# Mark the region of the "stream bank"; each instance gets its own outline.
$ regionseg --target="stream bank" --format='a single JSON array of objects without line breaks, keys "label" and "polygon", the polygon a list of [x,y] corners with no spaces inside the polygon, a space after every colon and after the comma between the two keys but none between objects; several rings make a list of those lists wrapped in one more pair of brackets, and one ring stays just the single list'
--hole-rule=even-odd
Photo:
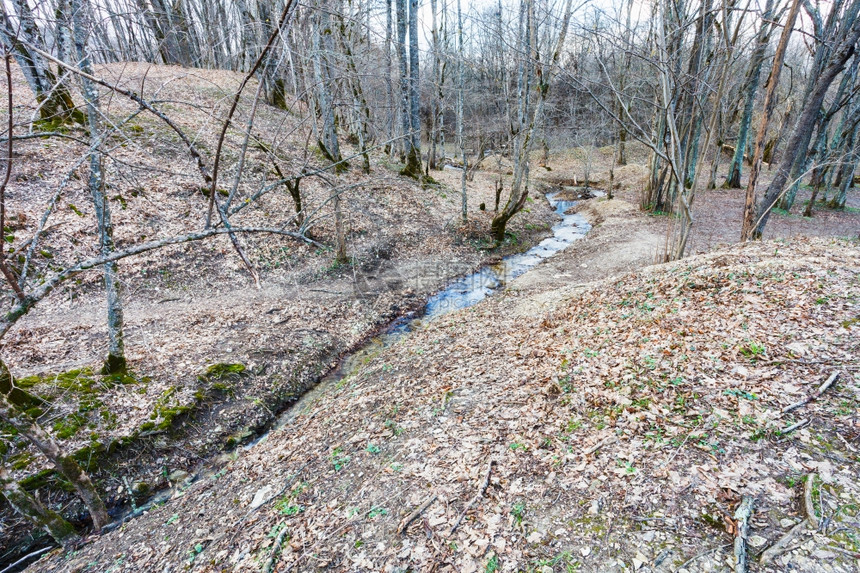
[{"label": "stream bank", "polygon": [[[87,467],[111,494],[106,497],[115,518],[138,513],[154,501],[161,502],[170,490],[188,486],[208,463],[199,461],[254,440],[271,425],[277,413],[311,388],[328,372],[336,370],[341,356],[351,353],[378,334],[388,335],[401,329],[405,321],[393,317],[413,317],[422,313],[424,293],[453,271],[471,270],[467,261],[429,266],[431,277],[411,277],[408,272],[387,273],[380,264],[362,266],[361,281],[352,283],[355,311],[383,304],[383,312],[374,311],[368,324],[366,316],[351,326],[362,325],[371,333],[354,337],[352,345],[346,346],[342,336],[334,336],[330,330],[309,328],[298,331],[298,342],[288,354],[278,353],[263,345],[237,362],[231,350],[236,344],[228,329],[220,343],[225,367],[240,366],[242,371],[223,377],[210,375],[211,366],[193,375],[194,385],[183,390],[172,386],[162,392],[171,399],[160,400],[162,409],[177,413],[168,420],[159,417],[134,430],[134,439],[125,438],[107,447],[87,445],[83,450]],[[476,282],[484,296],[537,261],[533,252],[541,253],[545,257],[575,239],[564,231],[575,224],[585,225],[584,219],[562,214],[561,238],[545,239],[525,254],[513,254],[491,266],[498,274],[493,283]],[[263,315],[275,330],[282,321],[279,308],[258,295],[256,303],[270,306]],[[20,554],[40,547],[40,542],[36,540],[17,551],[4,553],[3,564],[13,562]],[[56,493],[75,502],[47,472],[38,483],[53,487]],[[177,308],[187,301],[162,296],[168,300],[160,306]],[[331,298],[333,292],[345,292],[344,285],[334,285],[321,294]],[[446,301],[454,300],[455,285],[443,291]],[[237,322],[252,332],[258,330],[243,317]],[[15,527],[6,529],[5,542],[15,538]],[[78,508],[78,524],[86,524],[85,512]],[[438,295],[431,315],[442,309]],[[475,275],[487,279],[492,275],[482,271]],[[177,461],[176,451],[186,451]],[[542,210],[533,207],[532,211],[540,215]]]}]

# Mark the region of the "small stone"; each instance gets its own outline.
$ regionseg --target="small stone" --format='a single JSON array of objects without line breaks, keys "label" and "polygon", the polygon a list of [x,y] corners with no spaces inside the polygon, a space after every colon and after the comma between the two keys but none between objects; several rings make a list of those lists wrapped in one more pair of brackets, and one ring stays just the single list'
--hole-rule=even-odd
[{"label": "small stone", "polygon": [[818,559],[832,559],[836,557],[836,553],[822,549],[820,549],[813,552],[812,556]]},{"label": "small stone", "polygon": [[538,543],[542,540],[543,536],[539,531],[533,531],[527,538],[527,542],[532,543]]},{"label": "small stone", "polygon": [[751,547],[758,548],[763,546],[767,543],[767,539],[761,536],[757,535],[753,535],[749,537],[748,542]]},{"label": "small stone", "polygon": [[797,522],[789,518],[784,518],[780,520],[780,526],[784,528],[789,528],[793,527],[796,523]]},{"label": "small stone", "polygon": [[169,474],[168,478],[170,482],[176,483],[185,481],[190,475],[189,473],[183,470],[175,470]]},{"label": "small stone", "polygon": [[655,531],[651,530],[647,531],[646,531],[642,534],[641,538],[643,542],[650,542],[654,540],[655,536]]},{"label": "small stone", "polygon": [[638,570],[644,565],[650,561],[645,555],[640,552],[637,552],[632,561],[633,562],[634,570]]},{"label": "small stone", "polygon": [[588,556],[591,552],[591,548],[589,547],[585,547],[580,550],[581,555],[584,557]]},{"label": "small stone", "polygon": [[256,509],[263,505],[269,498],[271,493],[273,489],[271,485],[267,485],[262,488],[256,492],[252,501],[250,505],[250,509]]}]

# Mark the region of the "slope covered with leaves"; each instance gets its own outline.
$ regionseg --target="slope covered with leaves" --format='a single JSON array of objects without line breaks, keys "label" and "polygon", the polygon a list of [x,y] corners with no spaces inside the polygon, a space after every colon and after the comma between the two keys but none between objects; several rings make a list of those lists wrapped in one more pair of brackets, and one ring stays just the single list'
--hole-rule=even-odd
[{"label": "slope covered with leaves", "polygon": [[[272,234],[243,234],[238,238],[262,280],[259,290],[226,237],[168,247],[119,261],[119,275],[123,288],[126,353],[133,377],[119,380],[97,376],[107,348],[104,286],[99,269],[66,282],[16,324],[0,343],[0,353],[20,384],[45,401],[29,412],[93,473],[110,506],[128,504],[131,488],[140,502],[209,455],[248,439],[280,409],[335,364],[340,355],[395,318],[413,309],[448,280],[500,255],[486,242],[459,229],[460,200],[441,173],[441,184],[424,186],[398,174],[400,165],[377,149],[367,175],[355,159],[344,173],[302,177],[300,185],[309,234],[320,246]],[[11,181],[5,197],[9,224],[3,236],[18,270],[38,228],[42,232],[27,274],[33,285],[98,252],[95,212],[88,187],[88,133],[80,126],[35,124],[28,136],[23,125],[16,126]],[[112,211],[117,249],[199,230],[204,226],[208,204],[207,187],[184,143],[159,119],[118,94],[101,89],[102,113],[111,130],[105,144],[106,191]],[[218,198],[223,205],[235,185],[231,222],[236,227],[266,227],[298,232],[294,201],[281,179],[324,169],[329,163],[309,143],[307,111],[297,102],[287,111],[261,104],[257,108],[241,178],[236,177],[257,85],[251,85],[241,99],[224,144]],[[221,123],[242,76],[232,72],[129,63],[99,66],[96,75],[148,98],[192,140],[211,171]],[[10,427],[0,424],[0,456],[19,480],[46,470],[46,459]],[[504,247],[518,251],[543,238],[554,217],[546,202],[539,198],[510,228],[518,236]],[[24,485],[74,518],[80,508],[55,477],[43,473]],[[0,505],[0,551],[32,527],[1,500]],[[334,261],[333,189],[341,194],[348,263]],[[24,124],[36,106],[18,69],[14,68],[14,119]],[[470,201],[490,203],[495,193],[488,177],[479,173],[470,185]],[[0,285],[0,303],[8,311],[17,301],[5,282]],[[470,213],[475,228],[488,228],[492,213]],[[355,152],[344,142],[344,155]]]},{"label": "slope covered with leaves", "polygon": [[[553,293],[551,306],[535,313],[539,287],[508,293],[427,324],[355,362],[344,377],[263,442],[178,492],[174,499],[72,555],[42,561],[35,570],[161,570],[182,565],[197,570],[286,570],[557,571],[674,571],[727,570],[735,524],[732,515],[742,495],[756,498],[749,548],[754,558],[802,521],[816,520],[816,528],[803,529],[769,565],[753,564],[753,570],[856,571],[860,514],[860,388],[858,382],[860,331],[860,248],[840,240],[798,240],[737,247]],[[834,371],[840,376],[821,396],[786,414],[783,409],[811,395]],[[398,528],[426,501],[430,503],[399,533]],[[804,489],[812,496],[810,516],[804,510]]]}]

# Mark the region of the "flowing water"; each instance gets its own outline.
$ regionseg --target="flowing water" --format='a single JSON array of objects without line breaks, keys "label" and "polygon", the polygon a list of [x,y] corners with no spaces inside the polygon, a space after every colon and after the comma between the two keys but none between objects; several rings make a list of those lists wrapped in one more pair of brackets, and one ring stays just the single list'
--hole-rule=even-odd
[{"label": "flowing water", "polygon": [[[546,194],[547,200],[562,220],[552,227],[553,234],[525,252],[505,257],[498,263],[484,266],[474,273],[455,280],[442,290],[429,298],[420,316],[396,320],[382,335],[373,338],[364,346],[344,359],[339,366],[280,415],[273,429],[278,429],[290,423],[330,387],[355,371],[370,358],[411,330],[418,324],[427,322],[451,312],[468,307],[503,289],[512,281],[548,258],[563,250],[587,234],[591,226],[582,215],[576,213],[566,214],[579,200],[559,199],[560,192]],[[267,432],[244,447],[251,448],[268,437]]]}]

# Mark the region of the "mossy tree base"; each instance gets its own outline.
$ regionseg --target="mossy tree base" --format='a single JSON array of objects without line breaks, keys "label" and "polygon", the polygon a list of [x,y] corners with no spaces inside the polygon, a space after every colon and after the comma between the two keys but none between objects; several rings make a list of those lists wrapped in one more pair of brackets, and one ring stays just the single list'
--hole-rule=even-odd
[{"label": "mossy tree base", "polygon": [[127,374],[127,363],[125,357],[120,355],[109,354],[103,365],[100,373],[103,375]]},{"label": "mossy tree base", "polygon": [[414,147],[410,149],[405,158],[405,166],[400,172],[401,175],[407,176],[419,181],[422,181],[423,176],[422,167],[419,151]]}]

